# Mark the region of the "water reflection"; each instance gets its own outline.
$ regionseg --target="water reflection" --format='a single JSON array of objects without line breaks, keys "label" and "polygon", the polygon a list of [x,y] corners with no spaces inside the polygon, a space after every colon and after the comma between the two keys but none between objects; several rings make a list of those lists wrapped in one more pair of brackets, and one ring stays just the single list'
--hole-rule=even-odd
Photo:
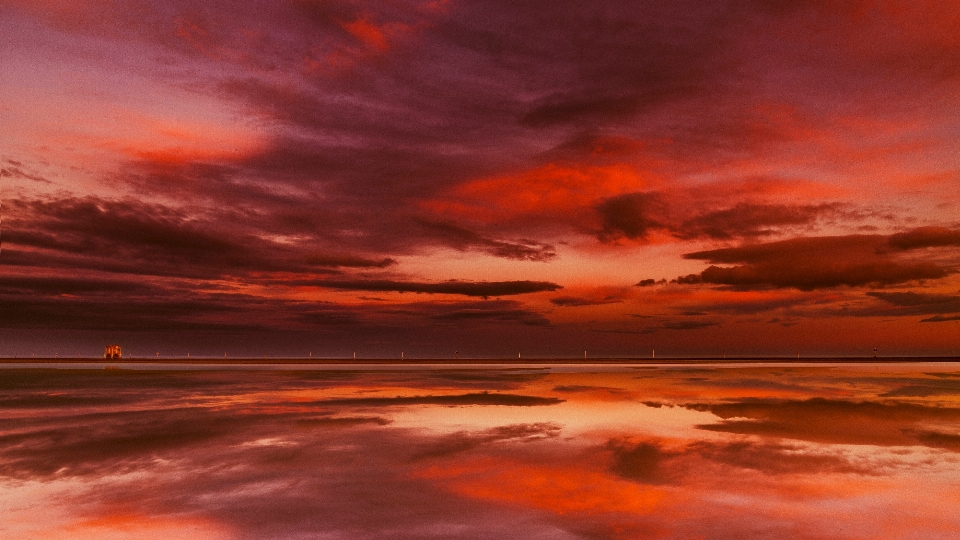
[{"label": "water reflection", "polygon": [[514,538],[956,538],[960,528],[960,371],[950,364],[857,365],[623,366],[437,366],[406,369],[343,366],[175,369],[144,364],[121,370],[6,367],[0,374],[0,538],[433,538]]}]

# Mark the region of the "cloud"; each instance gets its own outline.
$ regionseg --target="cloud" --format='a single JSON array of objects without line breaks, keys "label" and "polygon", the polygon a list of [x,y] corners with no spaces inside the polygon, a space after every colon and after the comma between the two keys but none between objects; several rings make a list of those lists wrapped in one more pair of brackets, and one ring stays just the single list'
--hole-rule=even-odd
[{"label": "cloud", "polygon": [[344,306],[336,305],[318,305],[313,303],[296,306],[291,306],[296,314],[296,320],[309,325],[335,326],[346,325],[357,325],[362,322],[362,318],[360,314]]},{"label": "cloud", "polygon": [[263,300],[243,295],[206,297],[188,294],[179,297],[165,298],[158,289],[155,296],[131,298],[108,296],[60,296],[38,297],[33,294],[0,295],[6,308],[0,314],[0,328],[26,329],[152,331],[204,330],[211,331],[256,331],[265,329],[261,322],[245,317],[227,317],[224,321],[224,315],[250,314],[263,307]]},{"label": "cloud", "polygon": [[960,320],[960,316],[947,316],[937,315],[929,318],[921,319],[920,322],[944,322]]},{"label": "cloud", "polygon": [[0,399],[0,409],[34,408],[61,407],[65,408],[78,407],[85,407],[101,405],[110,405],[124,402],[121,398],[105,396],[76,396],[54,395],[9,395]]},{"label": "cloud", "polygon": [[44,184],[52,184],[53,182],[38,174],[25,172],[22,168],[22,164],[12,160],[6,160],[14,167],[4,168],[0,169],[0,178],[7,177],[16,179],[21,178]]},{"label": "cloud", "polygon": [[730,208],[704,213],[689,219],[673,229],[673,234],[681,239],[696,239],[705,238],[723,240],[770,235],[778,233],[777,227],[808,225],[823,216],[835,213],[840,205],[833,203],[810,205],[757,204],[741,202]]},{"label": "cloud", "polygon": [[614,303],[620,303],[624,299],[613,296],[608,296],[601,298],[587,298],[575,296],[561,296],[550,299],[550,302],[557,306],[566,307],[576,307],[602,305]]},{"label": "cloud", "polygon": [[832,444],[865,444],[887,446],[912,445],[926,445],[924,441],[912,436],[910,431],[932,421],[954,422],[960,419],[960,409],[901,403],[858,402],[813,398],[801,401],[747,400],[734,403],[703,405],[686,405],[690,409],[709,411],[723,420],[719,423],[700,425],[701,429],[713,431],[793,439]]},{"label": "cloud", "polygon": [[[236,428],[223,418],[210,415],[202,408],[185,408],[176,410],[143,410],[138,419],[127,418],[125,413],[79,416],[71,423],[1,435],[4,463],[0,468],[5,475],[21,478],[61,476],[79,476],[108,471],[134,470],[156,455],[191,446],[223,436]],[[249,427],[254,418],[245,418],[240,424]],[[90,407],[98,403],[88,402],[74,406]],[[66,404],[48,403],[52,407]]]},{"label": "cloud", "polygon": [[531,127],[549,127],[557,124],[576,123],[587,120],[605,120],[617,117],[632,116],[639,112],[643,103],[642,97],[636,94],[604,97],[594,99],[577,96],[553,96],[547,101],[543,101],[521,117],[520,122]]},{"label": "cloud", "polygon": [[766,285],[776,287],[793,287],[804,290],[844,286],[878,286],[891,285],[927,279],[939,279],[949,275],[946,270],[934,264],[905,264],[883,261],[864,263],[849,261],[842,265],[809,263],[802,266],[790,265],[786,261],[726,268],[711,266],[702,272],[699,277],[705,283],[727,285],[738,287],[750,287]]},{"label": "cloud", "polygon": [[918,384],[908,384],[878,395],[880,397],[920,397],[943,396],[955,396],[960,395],[960,381],[948,380],[924,380]]},{"label": "cloud", "polygon": [[789,287],[806,290],[846,286],[860,287],[892,285],[920,280],[944,278],[956,270],[933,262],[915,262],[896,259],[884,251],[888,238],[880,235],[851,235],[845,236],[796,238],[782,241],[684,254],[685,259],[704,260],[711,263],[740,264],[732,267],[721,267],[712,265],[700,273],[677,278],[677,282],[683,284],[703,283],[725,285],[741,288],[772,287]]},{"label": "cloud", "polygon": [[942,448],[954,452],[960,452],[960,436],[952,433],[946,433],[934,431],[918,429],[907,432],[909,435],[915,438],[923,444],[935,448]]},{"label": "cloud", "polygon": [[16,199],[10,203],[13,207],[13,217],[4,239],[7,243],[35,250],[29,254],[41,265],[44,260],[52,267],[81,265],[95,268],[98,261],[128,273],[151,273],[159,275],[188,275],[209,277],[253,268],[267,269],[279,266],[271,260],[285,250],[246,231],[238,231],[171,207],[145,203],[129,199],[115,200],[87,196],[34,200]]},{"label": "cloud", "polygon": [[452,306],[451,308],[443,309],[429,317],[432,319],[442,321],[502,321],[519,322],[526,325],[537,326],[546,326],[550,324],[549,320],[537,313],[519,306],[514,307],[500,308],[493,306],[470,306],[460,307]]},{"label": "cloud", "polygon": [[718,326],[722,323],[714,321],[688,320],[681,321],[669,321],[662,324],[659,328],[670,330],[689,330],[705,328],[714,326]]},{"label": "cloud", "polygon": [[574,161],[586,158],[604,158],[611,159],[634,156],[643,152],[647,147],[646,143],[626,136],[610,135],[604,135],[589,131],[585,131],[578,134],[569,140],[558,145],[548,151],[545,156],[552,161]]},{"label": "cloud", "polygon": [[537,422],[539,423],[505,425],[476,432],[461,431],[446,435],[427,445],[413,456],[413,460],[418,460],[445,457],[474,449],[484,445],[506,441],[528,442],[538,440],[555,438],[560,435],[561,428],[559,424],[548,422]]},{"label": "cloud", "polygon": [[326,417],[323,416],[319,417],[296,420],[295,425],[302,428],[336,428],[369,425],[383,426],[391,423],[390,419],[374,416],[348,416]]},{"label": "cloud", "polygon": [[[95,403],[51,404],[43,413],[8,419],[0,436],[0,473],[7,481],[43,484],[41,492],[19,492],[27,510],[12,509],[18,521],[13,530],[33,536],[128,534],[132,530],[197,537],[198,527],[162,532],[150,526],[186,512],[230,532],[259,537],[272,535],[295,536],[344,532],[419,537],[429,530],[447,534],[449,519],[456,519],[458,535],[466,532],[509,536],[519,531],[555,531],[555,527],[521,519],[523,513],[455,496],[411,475],[411,460],[418,451],[454,441],[406,430],[384,429],[390,418],[349,414],[332,416],[311,414],[286,399],[262,401],[266,394],[300,389],[316,392],[315,381],[304,379],[303,373],[151,372],[84,370],[9,370],[2,383],[17,382],[5,391],[42,395],[53,392],[122,399],[106,408]],[[507,425],[465,433],[493,446],[556,438],[557,425],[532,423]],[[367,373],[352,381],[370,389],[382,382],[381,376]],[[57,511],[55,518],[30,512],[29,508],[42,501]],[[113,478],[110,490],[85,490],[106,478]],[[309,374],[317,379],[343,377],[343,372]],[[181,399],[190,399],[195,406],[166,408]],[[506,518],[514,523],[499,529],[495,522]],[[219,399],[226,394],[238,399],[226,404]],[[140,515],[149,516],[146,523],[135,518]]]},{"label": "cloud", "polygon": [[930,313],[932,309],[934,313],[940,313],[956,311],[960,311],[960,295],[920,293],[911,291],[901,292],[889,292],[873,291],[866,294],[897,306],[909,308],[914,308],[922,310],[921,313]]},{"label": "cloud", "polygon": [[613,461],[611,471],[624,478],[645,484],[682,486],[719,464],[730,467],[735,471],[727,474],[742,475],[742,469],[758,471],[766,475],[776,476],[787,475],[817,475],[854,473],[864,475],[877,474],[873,464],[856,464],[846,453],[821,447],[785,442],[740,440],[730,441],[695,440],[665,448],[661,441],[653,440],[637,442],[625,439],[613,439],[605,447],[612,452]]},{"label": "cloud", "polygon": [[152,290],[149,285],[131,280],[86,277],[42,276],[31,275],[27,276],[9,275],[0,277],[0,294],[16,292],[30,292],[45,295],[59,295],[96,292],[107,293],[127,293],[146,292]]},{"label": "cloud", "polygon": [[899,250],[909,250],[930,247],[960,247],[960,230],[954,230],[943,227],[922,227],[905,232],[893,234],[888,239],[887,243],[891,248]]},{"label": "cloud", "polygon": [[611,468],[612,472],[624,478],[647,484],[662,484],[670,482],[669,475],[663,468],[662,463],[669,454],[664,452],[658,445],[647,443],[642,443],[631,445],[624,441],[612,441],[606,446],[613,452],[614,462]]},{"label": "cloud", "polygon": [[469,249],[477,249],[492,256],[514,260],[549,261],[558,257],[552,245],[542,243],[531,240],[522,240],[511,242],[486,238],[477,233],[452,223],[423,220],[417,222],[427,229],[427,236],[433,235],[443,244],[463,252]]},{"label": "cloud", "polygon": [[345,398],[324,400],[313,402],[314,405],[334,406],[381,407],[419,405],[444,405],[448,406],[467,405],[516,406],[522,407],[552,405],[565,401],[557,398],[500,393],[492,393],[484,392],[454,395],[437,395],[357,398]]},{"label": "cloud", "polygon": [[[709,296],[703,300],[684,303],[688,309],[710,314],[749,315],[779,310],[795,311],[801,308],[812,308],[829,306],[838,300],[837,294],[830,291],[816,292],[806,292],[775,289],[773,290],[726,290],[721,297]],[[780,322],[779,319],[771,322]]]},{"label": "cloud", "polygon": [[553,391],[568,393],[587,392],[594,392],[601,391],[599,392],[617,393],[622,392],[623,388],[601,386],[583,385],[572,384],[574,385],[559,385],[552,388]]},{"label": "cloud", "polygon": [[309,255],[305,259],[306,264],[324,267],[340,267],[363,268],[385,268],[397,264],[396,260],[390,258],[372,259],[348,255],[339,255],[318,253]]},{"label": "cloud", "polygon": [[[629,193],[606,199],[594,205],[600,223],[597,237],[603,242],[612,242],[618,239],[645,240],[654,232],[681,240],[709,239],[714,240],[748,239],[779,234],[791,228],[813,225],[822,218],[840,216],[843,205],[838,203],[802,204],[775,204],[759,202],[739,202],[732,206],[719,193],[704,196],[702,187],[688,189],[676,188],[667,190]],[[740,195],[763,199],[758,193]]]},{"label": "cloud", "polygon": [[[698,330],[722,325],[722,321],[712,320],[706,320],[689,318],[685,319],[671,319],[664,317],[658,317],[647,315],[630,314],[633,317],[643,320],[647,326],[620,328],[614,328],[594,329],[593,332],[629,335],[646,335],[655,333],[664,330],[685,332],[684,331]],[[691,316],[698,316],[701,314],[698,313]]]},{"label": "cloud", "polygon": [[[444,403],[418,405],[416,414],[380,407],[370,414],[350,405],[334,406],[299,401],[305,396],[363,398],[427,380],[423,396],[437,396],[436,388],[448,389],[444,371],[259,371],[9,370],[0,382],[6,393],[120,398],[121,403],[62,405],[6,418],[0,440],[0,472],[17,487],[18,502],[6,513],[8,527],[32,526],[30,537],[157,531],[130,516],[148,516],[151,524],[187,514],[240,537],[343,535],[407,538],[456,537],[607,538],[655,537],[664,531],[687,537],[755,537],[770,533],[830,536],[833,525],[823,527],[825,502],[883,499],[898,504],[913,496],[918,477],[933,489],[952,487],[939,471],[950,470],[958,436],[947,428],[957,422],[940,407],[858,409],[869,418],[845,415],[843,407],[826,408],[820,424],[811,410],[790,409],[787,402],[762,402],[768,406],[788,405],[783,414],[762,416],[762,409],[717,409],[730,420],[787,421],[808,431],[870,430],[874,419],[885,423],[881,433],[923,446],[855,449],[752,436],[743,437],[692,431],[678,437],[676,430],[653,423],[613,435],[602,414],[592,420],[603,429],[570,439],[558,423],[533,420],[500,425],[496,411],[479,407],[452,411],[453,424],[481,422],[468,430],[420,420],[447,409]],[[937,533],[945,523],[937,507],[924,514],[901,504],[899,512],[876,529]],[[558,379],[556,373],[536,384],[611,382],[610,376],[578,373]],[[498,378],[529,374],[522,370],[457,370],[458,376]],[[818,370],[767,371],[772,378],[817,376]],[[761,510],[748,519],[728,501],[732,496]],[[672,370],[644,370],[646,382],[667,374]],[[685,395],[697,388],[694,380],[673,389]],[[890,375],[855,379],[863,388]],[[903,530],[888,527],[905,516],[914,518]],[[514,412],[540,416],[564,411],[545,409]],[[185,527],[166,534],[196,536],[198,529]],[[835,371],[823,375],[846,390],[852,381],[837,381]],[[622,375],[634,384],[636,373]],[[843,507],[833,517],[849,516]],[[111,489],[97,489],[108,479]]]},{"label": "cloud", "polygon": [[410,282],[404,281],[363,279],[355,280],[342,280],[326,279],[312,282],[313,285],[329,288],[350,290],[408,292],[428,294],[448,294],[483,297],[515,295],[558,290],[562,286],[549,282],[528,281],[478,282],[452,281],[431,283],[427,282]]},{"label": "cloud", "polygon": [[910,291],[894,292],[873,291],[866,294],[894,307],[888,307],[878,310],[870,310],[864,314],[869,315],[902,316],[934,315],[919,322],[942,322],[957,320],[958,315],[951,315],[960,313],[960,295],[922,293]]},{"label": "cloud", "polygon": [[602,241],[613,241],[619,238],[636,239],[645,239],[652,230],[665,228],[658,216],[665,212],[664,203],[661,196],[655,193],[632,193],[608,199],[597,206],[597,210],[601,220],[601,229],[598,236]]},{"label": "cloud", "polygon": [[[464,301],[452,302],[448,301],[407,303],[397,307],[383,306],[379,311],[385,316],[410,317],[442,324],[443,329],[452,325],[462,326],[489,323],[507,323],[516,322],[532,326],[546,326],[550,324],[547,318],[516,300],[483,300],[481,301]],[[401,324],[410,324],[409,320],[402,320]]]},{"label": "cloud", "polygon": [[819,448],[812,449],[803,445],[775,442],[738,441],[723,443],[704,441],[697,441],[688,447],[688,451],[694,452],[709,460],[735,467],[756,470],[769,475],[786,475],[790,474],[811,475],[854,473],[864,475],[877,474],[877,470],[868,465],[857,465],[842,453]]}]

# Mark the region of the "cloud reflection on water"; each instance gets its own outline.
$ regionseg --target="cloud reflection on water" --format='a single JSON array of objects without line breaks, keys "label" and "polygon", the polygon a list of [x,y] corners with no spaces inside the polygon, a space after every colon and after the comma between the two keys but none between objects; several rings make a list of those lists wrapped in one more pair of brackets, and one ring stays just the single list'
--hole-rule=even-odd
[{"label": "cloud reflection on water", "polygon": [[13,538],[433,538],[733,538],[953,538],[960,529],[960,429],[960,390],[954,392],[956,373],[902,367],[754,367],[512,371],[508,370],[342,371],[255,371],[3,370],[0,436],[0,536]]}]

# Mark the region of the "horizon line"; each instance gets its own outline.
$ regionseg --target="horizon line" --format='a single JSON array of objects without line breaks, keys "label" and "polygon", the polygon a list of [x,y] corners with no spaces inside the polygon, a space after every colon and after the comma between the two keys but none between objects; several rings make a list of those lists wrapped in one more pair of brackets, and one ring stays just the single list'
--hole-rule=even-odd
[{"label": "horizon line", "polygon": [[228,357],[206,356],[136,357],[119,358],[46,356],[40,357],[0,356],[0,363],[28,364],[32,363],[53,364],[79,364],[83,363],[110,364],[206,364],[211,365],[248,364],[351,365],[385,364],[389,365],[498,364],[647,364],[762,363],[920,363],[929,362],[960,363],[960,356],[952,355],[924,356],[814,356],[805,357],[758,355],[754,356],[706,356],[620,357],[614,356],[589,358],[573,357],[540,357],[518,358],[510,357],[464,358],[428,357],[418,358],[392,358],[314,357],[299,356],[283,357],[258,357],[248,356]]}]

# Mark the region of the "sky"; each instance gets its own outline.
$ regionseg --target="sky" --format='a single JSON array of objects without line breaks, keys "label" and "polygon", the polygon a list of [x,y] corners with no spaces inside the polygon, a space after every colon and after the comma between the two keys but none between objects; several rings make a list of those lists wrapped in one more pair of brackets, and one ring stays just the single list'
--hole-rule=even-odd
[{"label": "sky", "polygon": [[954,539],[960,529],[960,432],[960,375],[953,364],[708,366],[577,368],[398,370],[259,370],[3,369],[0,399],[0,535],[6,538],[126,540],[177,538],[232,540],[272,538],[428,539],[433,538],[565,540],[788,538],[805,540]]},{"label": "sky", "polygon": [[960,343],[960,8],[954,1],[822,0],[519,2],[287,0],[242,2],[0,0],[0,173],[3,216],[0,255],[0,355],[98,355],[107,343],[121,343],[128,355],[396,357],[490,357],[741,355],[958,355]]}]

